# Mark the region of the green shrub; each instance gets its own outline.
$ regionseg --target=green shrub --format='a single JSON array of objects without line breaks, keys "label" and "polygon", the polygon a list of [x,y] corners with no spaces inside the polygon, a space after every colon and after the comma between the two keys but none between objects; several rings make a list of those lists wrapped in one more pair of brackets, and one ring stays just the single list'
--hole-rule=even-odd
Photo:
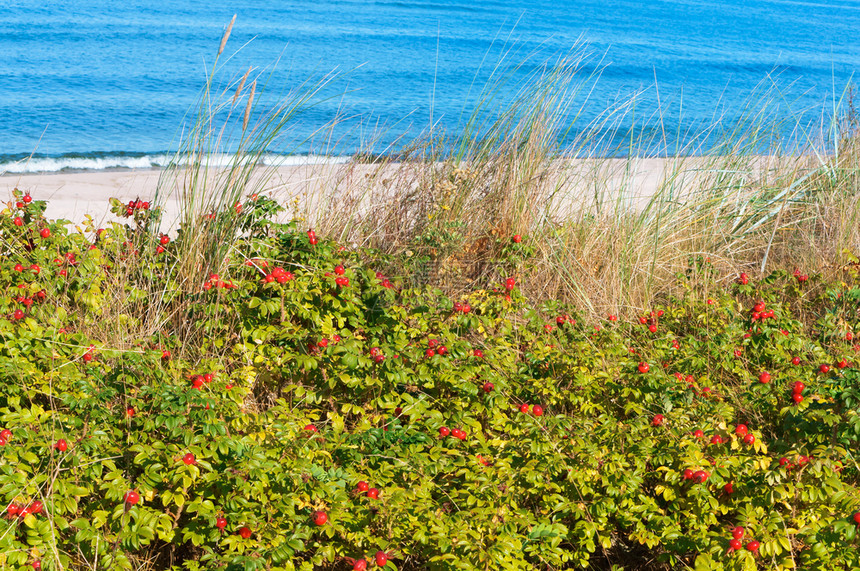
[{"label": "green shrub", "polygon": [[[38,560],[43,569],[347,569],[384,551],[387,569],[556,569],[560,568],[843,569],[859,567],[857,513],[860,508],[860,394],[854,340],[860,300],[858,277],[846,272],[844,282],[822,283],[779,271],[756,283],[718,287],[706,263],[696,259],[680,279],[684,296],[665,300],[639,320],[588,322],[573,309],[552,303],[530,308],[513,282],[492,284],[456,299],[375,273],[373,252],[348,251],[295,225],[270,222],[278,206],[262,197],[240,213],[242,234],[217,274],[200,284],[181,280],[174,257],[191,234],[165,241],[147,231],[152,214],[135,211],[136,225],[110,227],[93,242],[43,218],[44,202],[28,203],[0,221],[8,252],[0,270],[0,365],[5,381],[0,397],[0,423],[7,432],[0,450],[0,567],[25,570]],[[744,528],[741,549],[730,548],[734,527]]]}]

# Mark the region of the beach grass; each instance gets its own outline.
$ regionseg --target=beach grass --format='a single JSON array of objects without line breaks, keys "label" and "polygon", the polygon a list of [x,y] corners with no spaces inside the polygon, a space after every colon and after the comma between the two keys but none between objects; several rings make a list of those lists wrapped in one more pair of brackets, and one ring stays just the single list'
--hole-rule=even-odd
[{"label": "beach grass", "polygon": [[[811,121],[778,105],[785,96],[774,87],[756,94],[734,122],[721,120],[705,126],[682,147],[672,147],[659,109],[641,117],[641,93],[593,114],[591,95],[601,72],[583,45],[577,45],[570,53],[551,61],[498,62],[458,134],[431,129],[397,149],[376,149],[372,136],[353,160],[338,166],[322,165],[286,204],[289,216],[316,233],[385,260],[386,272],[413,284],[429,284],[457,296],[513,275],[532,303],[550,301],[571,304],[596,320],[610,313],[631,317],[681,291],[676,277],[695,259],[709,259],[724,284],[743,272],[758,277],[778,268],[831,275],[860,252],[860,230],[858,121],[850,88],[821,116]],[[337,80],[334,74],[310,80],[271,103],[264,72],[250,69],[241,76],[221,79],[222,46],[195,109],[190,112],[172,165],[162,172],[155,201],[178,196],[180,233],[196,238],[182,241],[169,272],[190,296],[213,273],[226,276],[245,260],[233,259],[234,245],[249,234],[242,222],[242,207],[271,188],[278,166],[264,166],[262,158],[297,147],[314,137],[327,141],[318,154],[340,154],[325,132],[295,138],[291,125]],[[157,331],[195,337],[183,320],[185,302],[150,291],[151,305],[140,321],[141,335]],[[511,86],[512,69],[529,64],[534,70],[527,85]],[[125,305],[120,279],[115,297],[121,314]],[[209,162],[225,154],[231,158],[226,168]],[[147,231],[151,237],[160,220],[150,219]],[[789,142],[773,134],[795,132]],[[610,140],[624,140],[618,148],[609,147]],[[580,128],[585,115],[597,117]],[[129,268],[128,277],[142,269]]]}]

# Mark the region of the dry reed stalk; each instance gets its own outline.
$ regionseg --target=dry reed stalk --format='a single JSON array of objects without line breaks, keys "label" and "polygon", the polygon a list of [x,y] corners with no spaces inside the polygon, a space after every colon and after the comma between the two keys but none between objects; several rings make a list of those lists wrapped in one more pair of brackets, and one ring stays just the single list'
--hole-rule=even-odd
[{"label": "dry reed stalk", "polygon": [[237,16],[238,15],[234,14],[223,35],[221,40],[217,54],[219,57],[223,52],[230,35]]},{"label": "dry reed stalk", "polygon": [[243,119],[242,128],[243,132],[247,131],[250,115],[253,104],[256,88],[256,80],[254,80],[251,85],[245,110]]}]

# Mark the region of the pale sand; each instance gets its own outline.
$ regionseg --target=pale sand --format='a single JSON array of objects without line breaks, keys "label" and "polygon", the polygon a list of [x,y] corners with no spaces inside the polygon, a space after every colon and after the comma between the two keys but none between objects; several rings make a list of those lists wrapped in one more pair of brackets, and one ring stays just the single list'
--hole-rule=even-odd
[{"label": "pale sand", "polygon": [[[126,203],[134,198],[153,201],[161,170],[118,170],[114,171],[78,171],[38,174],[0,175],[0,195],[11,201],[13,188],[31,192],[35,199],[48,201],[46,216],[50,219],[65,219],[79,225],[87,214],[92,215],[97,226],[116,219],[109,212],[109,198],[115,197]],[[562,180],[564,201],[574,209],[591,207],[598,198],[607,201],[623,196],[622,202],[628,207],[641,207],[670,177],[674,188],[692,188],[697,178],[702,176],[703,159],[589,159],[566,161],[558,168],[555,176]],[[390,179],[415,177],[414,169],[394,164],[387,167],[385,172],[373,176],[376,167],[362,164],[325,164],[282,167],[276,169],[265,186],[265,192],[283,204],[288,204],[297,198],[304,212],[318,211],[346,188],[353,194],[345,208],[373,207],[385,195],[380,187],[393,188]],[[178,199],[175,192],[163,199],[165,231],[175,229],[179,208]],[[755,170],[773,168],[770,160],[763,160]],[[344,213],[342,204],[331,211]]]}]

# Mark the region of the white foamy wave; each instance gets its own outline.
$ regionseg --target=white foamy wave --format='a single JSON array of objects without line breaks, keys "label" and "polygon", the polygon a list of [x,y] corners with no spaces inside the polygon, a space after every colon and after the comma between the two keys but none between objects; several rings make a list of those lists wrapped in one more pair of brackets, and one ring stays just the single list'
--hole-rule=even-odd
[{"label": "white foamy wave", "polygon": [[[58,172],[72,170],[142,169],[155,169],[164,168],[172,164],[186,165],[192,162],[192,157],[171,155],[167,153],[138,156],[110,155],[87,157],[76,156],[38,157],[13,161],[0,162],[0,174],[17,174]],[[262,166],[293,166],[331,164],[342,164],[350,161],[352,157],[342,156],[308,155],[289,155],[267,154],[261,156],[257,162]],[[221,168],[230,166],[239,160],[234,154],[210,154],[203,159],[204,165],[211,168]]]}]

